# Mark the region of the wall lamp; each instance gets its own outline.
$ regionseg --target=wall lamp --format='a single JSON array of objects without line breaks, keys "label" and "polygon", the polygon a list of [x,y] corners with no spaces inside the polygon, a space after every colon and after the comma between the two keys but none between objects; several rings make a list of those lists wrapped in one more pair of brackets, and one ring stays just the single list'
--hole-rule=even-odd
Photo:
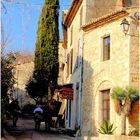
[{"label": "wall lamp", "polygon": [[126,35],[129,29],[130,25],[128,21],[127,22],[126,18],[124,18],[121,23],[120,25],[122,26],[122,29],[125,35]]},{"label": "wall lamp", "polygon": [[[121,23],[120,25],[122,26],[122,29],[125,35],[127,35],[128,31],[129,31],[130,25],[126,18],[124,18]],[[136,21],[140,20],[140,13],[139,12],[135,12],[134,15],[134,17],[130,16],[130,18]]]}]

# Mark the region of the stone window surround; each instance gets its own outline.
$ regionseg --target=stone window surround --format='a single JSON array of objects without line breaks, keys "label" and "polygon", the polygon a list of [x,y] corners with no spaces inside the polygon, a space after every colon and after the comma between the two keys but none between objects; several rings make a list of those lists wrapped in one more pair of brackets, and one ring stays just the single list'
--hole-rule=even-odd
[{"label": "stone window surround", "polygon": [[[102,95],[103,93],[102,92],[106,90],[110,90],[110,94],[111,93],[111,89],[107,88],[103,90],[99,90],[98,93],[99,94],[98,98],[99,104],[98,109],[98,113],[99,117],[98,115],[98,121],[102,123],[101,124],[103,123],[103,119],[102,108]],[[110,96],[110,98],[111,98],[111,97]],[[111,101],[111,100],[110,99],[110,101]],[[111,119],[111,116],[110,117]]]},{"label": "stone window surround", "polygon": [[[110,35],[106,36],[103,38],[103,47],[102,45],[103,49],[102,47],[103,52],[102,53],[103,57],[103,61],[111,60],[110,59],[110,46],[111,48],[110,43]],[[109,39],[109,44],[108,42],[107,46],[105,42],[108,41]]]},{"label": "stone window surround", "polygon": [[[111,53],[112,39],[112,30],[103,31],[103,29],[99,34],[99,38],[98,36],[99,40],[99,46],[100,52],[99,50],[100,54],[99,52],[100,56],[98,57],[100,58],[100,62],[104,62],[112,60],[111,59]],[[105,61],[103,61],[103,38],[108,37],[106,36],[110,36],[110,59]]]}]

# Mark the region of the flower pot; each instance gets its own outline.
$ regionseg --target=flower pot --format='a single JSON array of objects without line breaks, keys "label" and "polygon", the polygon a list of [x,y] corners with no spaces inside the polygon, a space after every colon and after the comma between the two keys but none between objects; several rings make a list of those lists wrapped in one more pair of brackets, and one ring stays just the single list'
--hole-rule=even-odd
[{"label": "flower pot", "polygon": [[128,118],[129,123],[129,125],[130,123],[133,128],[137,128],[139,125],[139,101],[132,103],[132,107],[131,112]]},{"label": "flower pot", "polygon": [[114,102],[114,106],[115,112],[119,114],[120,116],[121,114],[121,108],[120,101],[115,99],[112,101]]}]

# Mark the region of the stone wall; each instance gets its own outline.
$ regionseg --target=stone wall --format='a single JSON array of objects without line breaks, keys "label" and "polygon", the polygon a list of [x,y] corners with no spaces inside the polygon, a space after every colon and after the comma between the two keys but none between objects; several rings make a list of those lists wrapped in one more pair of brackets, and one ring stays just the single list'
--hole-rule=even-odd
[{"label": "stone wall", "polygon": [[113,12],[117,10],[121,10],[122,8],[122,0],[105,0],[104,2],[101,0],[86,0],[86,5],[87,9],[86,16],[86,22],[90,22],[92,20],[103,16],[109,13]]},{"label": "stone wall", "polygon": [[59,65],[59,69],[58,82],[59,86],[60,85],[64,84],[64,74],[63,71],[64,73],[64,68],[65,64],[64,66],[66,60],[65,55],[66,55],[66,51],[63,47],[62,44],[63,46],[62,40],[61,42],[60,40],[59,44],[58,48],[59,46],[58,53]]},{"label": "stone wall", "polygon": [[29,97],[27,92],[25,88],[26,88],[26,85],[30,77],[32,76],[34,67],[34,62],[30,61],[32,62],[25,63],[21,63],[16,65],[15,68],[15,74],[16,84],[14,85],[15,89],[15,93],[14,94],[15,98],[18,98],[20,106],[22,107],[26,104],[31,102],[32,104],[32,100]]},{"label": "stone wall", "polygon": [[[66,121],[65,119],[66,128],[68,129],[72,129],[74,130],[77,125],[81,127],[81,114],[82,110],[81,105],[81,92],[82,94],[81,87],[81,72],[82,66],[81,68],[82,61],[81,63],[82,55],[82,45],[81,40],[83,34],[82,34],[80,26],[80,15],[82,15],[82,22],[84,25],[85,17],[85,12],[86,14],[85,8],[85,4],[83,1],[82,3],[76,14],[73,19],[70,25],[70,26],[67,27],[67,42],[66,57],[66,59],[68,54],[70,56],[69,65],[69,70],[70,68],[70,64],[73,64],[72,65],[72,73],[69,72],[69,75],[67,75],[67,70],[68,62],[67,58],[66,61],[64,71],[64,84],[70,83],[73,84],[74,94],[74,99],[70,101],[71,100],[68,100],[67,105],[70,102],[70,106],[68,110],[66,110],[66,113],[69,112],[67,113],[71,112],[71,113]],[[73,52],[72,57],[72,59],[71,58],[71,51]],[[73,32],[71,34],[71,32],[73,28]],[[77,84],[78,86],[78,92],[77,89]],[[67,124],[70,122],[72,124]],[[71,63],[71,59],[72,61],[72,63]],[[68,120],[72,119],[71,120],[71,121]],[[82,13],[80,12],[83,11]],[[71,41],[72,39],[72,43]],[[84,10],[81,10],[82,9]]]},{"label": "stone wall", "polygon": [[[85,6],[86,8],[86,19],[85,23],[87,23],[93,20],[94,19],[101,17],[109,13],[116,12],[114,11],[125,9],[125,7],[123,7],[123,1],[126,1],[124,0],[105,0],[104,2],[101,0],[85,0],[84,8]],[[135,8],[138,8],[139,2],[139,0],[130,0],[131,6]],[[129,3],[129,0],[125,0],[128,1]]]},{"label": "stone wall", "polygon": [[130,41],[130,45],[131,43],[130,48],[130,84],[136,86],[138,86],[139,82],[138,83],[139,79],[139,26],[137,22],[131,21],[131,28],[130,35],[132,35]]},{"label": "stone wall", "polygon": [[[83,134],[85,134],[98,135],[97,130],[98,127],[99,129],[99,122],[100,124],[102,118],[101,114],[101,110],[100,91],[102,90],[111,89],[112,91],[112,88],[117,86],[124,87],[130,84],[130,71],[136,74],[138,74],[138,68],[137,64],[138,60],[138,41],[137,43],[135,39],[135,44],[131,44],[134,43],[131,39],[131,36],[127,35],[125,36],[121,29],[120,24],[123,18],[122,18],[118,20],[98,28],[95,28],[84,33],[84,66],[83,89]],[[111,122],[115,125],[113,126],[116,127],[115,134],[120,134],[120,127],[121,129],[120,119],[121,119],[119,115],[115,113],[114,109],[114,105],[112,99],[110,98],[111,102],[110,103],[110,118]],[[103,37],[108,36],[106,35],[110,35],[111,42],[110,55],[110,60],[104,61],[102,61],[102,53]],[[132,57],[133,67],[137,69],[131,69],[130,66],[131,59]],[[128,135],[130,124],[129,126],[128,118],[127,120],[127,133]],[[137,50],[132,49],[131,51],[130,47],[133,46]],[[130,53],[136,54],[135,56]],[[138,84],[138,81],[135,82]]]}]

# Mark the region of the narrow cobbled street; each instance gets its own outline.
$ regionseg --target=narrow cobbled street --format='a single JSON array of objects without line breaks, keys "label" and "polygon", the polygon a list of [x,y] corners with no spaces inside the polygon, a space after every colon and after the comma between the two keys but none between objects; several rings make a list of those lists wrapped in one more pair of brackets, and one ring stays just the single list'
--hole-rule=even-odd
[{"label": "narrow cobbled street", "polygon": [[78,138],[69,136],[66,134],[62,132],[62,130],[54,128],[53,129],[52,127],[50,132],[46,132],[45,129],[45,123],[43,122],[41,123],[41,127],[39,131],[35,131],[34,126],[34,120],[31,118],[19,118],[17,125],[17,127],[12,127],[12,120],[7,120],[6,124],[7,126],[7,132],[5,134],[5,138],[1,139],[4,140],[76,140],[80,138]]}]

